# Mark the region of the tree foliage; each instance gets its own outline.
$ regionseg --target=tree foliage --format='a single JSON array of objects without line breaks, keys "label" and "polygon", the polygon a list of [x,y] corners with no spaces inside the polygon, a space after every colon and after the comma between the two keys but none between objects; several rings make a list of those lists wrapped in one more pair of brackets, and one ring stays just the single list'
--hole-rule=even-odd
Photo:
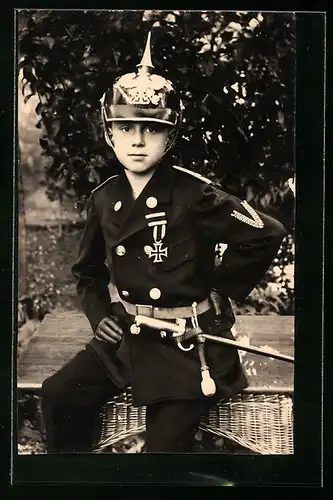
[{"label": "tree foliage", "polygon": [[179,90],[184,106],[182,127],[177,146],[173,151],[174,162],[220,181],[225,189],[247,200],[260,208],[271,211],[291,228],[293,223],[293,198],[286,181],[294,175],[293,152],[294,128],[294,57],[295,50],[294,19],[290,13],[151,11],[38,11],[19,11],[19,48],[25,98],[38,93],[39,101],[36,110],[40,118],[36,126],[43,129],[44,133],[40,140],[43,150],[52,160],[46,167],[46,181],[49,196],[61,198],[66,194],[81,202],[95,186],[116,171],[117,165],[104,141],[100,117],[100,97],[118,75],[132,71],[139,62],[144,48],[148,30],[152,30],[152,56],[156,71],[171,79]]}]

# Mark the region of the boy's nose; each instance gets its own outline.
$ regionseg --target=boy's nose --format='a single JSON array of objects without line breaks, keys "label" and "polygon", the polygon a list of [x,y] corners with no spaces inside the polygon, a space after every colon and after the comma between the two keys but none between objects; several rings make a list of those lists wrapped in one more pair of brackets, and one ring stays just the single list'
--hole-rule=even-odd
[{"label": "boy's nose", "polygon": [[133,139],[133,145],[138,146],[143,146],[144,144],[144,132],[143,128],[139,125],[137,125],[134,130]]}]

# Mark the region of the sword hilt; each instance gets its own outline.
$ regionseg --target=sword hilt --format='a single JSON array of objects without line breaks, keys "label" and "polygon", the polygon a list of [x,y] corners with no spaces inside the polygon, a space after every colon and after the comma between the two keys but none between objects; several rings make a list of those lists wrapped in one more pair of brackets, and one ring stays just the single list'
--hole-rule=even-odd
[{"label": "sword hilt", "polygon": [[159,319],[145,316],[141,315],[137,315],[135,318],[135,322],[137,326],[145,325],[146,326],[160,330],[164,330],[171,331],[176,337],[185,333],[186,320],[181,318],[177,319],[176,322],[171,322],[164,320]]}]

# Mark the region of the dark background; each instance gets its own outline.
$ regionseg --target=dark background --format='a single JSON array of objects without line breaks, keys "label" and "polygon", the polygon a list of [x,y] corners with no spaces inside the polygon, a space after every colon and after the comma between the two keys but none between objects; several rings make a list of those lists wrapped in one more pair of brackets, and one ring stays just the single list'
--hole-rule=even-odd
[{"label": "dark background", "polygon": [[[297,295],[296,300],[296,360],[298,369],[296,375],[296,454],[291,457],[231,457],[222,464],[219,457],[210,456],[204,457],[168,457],[114,457],[118,462],[110,465],[110,456],[106,464],[102,457],[78,457],[74,460],[63,457],[59,461],[54,457],[16,457],[15,462],[15,479],[24,484],[43,480],[47,482],[60,480],[73,481],[82,480],[91,481],[136,483],[174,481],[188,483],[187,470],[213,473],[236,481],[240,485],[319,485],[321,478],[320,460],[321,418],[320,395],[322,387],[322,346],[321,342],[322,314],[323,164],[323,76],[324,54],[323,49],[324,15],[297,14],[297,167],[299,174],[297,185],[296,236],[297,245],[296,278]],[[8,289],[12,289],[12,271],[14,270],[14,283],[17,276],[15,261],[17,249],[14,244],[14,259],[12,259],[13,214],[12,210],[13,185],[12,170],[1,168],[1,219],[3,240],[9,243],[1,246],[1,263],[2,283],[8,282]],[[12,28],[9,22],[2,34],[4,38],[3,65],[8,71],[4,72],[1,111],[1,128],[2,162],[12,165],[13,159],[12,141],[13,119],[12,103],[8,97],[13,93]],[[1,409],[1,416],[3,436],[1,443],[5,460],[3,483],[8,485],[8,468],[10,461],[10,424],[11,416],[9,395],[7,408],[5,403]],[[10,364],[12,339],[6,335],[3,339],[1,379],[5,394],[10,394],[11,368]],[[16,314],[10,314],[17,299],[17,290],[13,288],[14,296],[7,294],[3,297],[4,331],[16,331]],[[81,493],[91,494],[91,489],[86,487]],[[311,263],[308,257],[311,250]],[[60,492],[54,487],[55,494]]]},{"label": "dark background", "polygon": [[[47,312],[80,308],[70,268],[75,260],[84,218],[84,203],[92,188],[117,171],[118,163],[104,140],[100,114],[100,97],[118,75],[133,71],[141,59],[149,29],[152,34],[152,57],[155,70],[174,82],[184,105],[181,129],[171,160],[219,182],[223,189],[246,200],[255,207],[281,220],[288,230],[279,253],[265,275],[245,302],[232,304],[236,314],[290,315],[294,314],[294,194],[289,183],[294,183],[295,97],[295,60],[296,43],[294,14],[252,11],[215,12],[159,11],[108,11],[20,10],[17,17],[18,37],[18,124],[19,250],[19,308],[18,355],[27,346],[40,321]],[[41,453],[43,449],[34,402],[27,394],[19,394],[19,453]],[[215,440],[213,449],[221,450],[223,440]],[[200,441],[201,449],[210,450],[208,443]],[[135,440],[128,446],[134,449]]]}]

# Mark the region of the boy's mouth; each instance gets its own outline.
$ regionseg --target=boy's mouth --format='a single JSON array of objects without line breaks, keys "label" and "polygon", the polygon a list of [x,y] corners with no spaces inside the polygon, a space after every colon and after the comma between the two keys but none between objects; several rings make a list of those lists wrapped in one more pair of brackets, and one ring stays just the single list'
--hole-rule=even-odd
[{"label": "boy's mouth", "polygon": [[128,154],[128,156],[135,157],[145,157],[148,155],[144,154],[140,154],[139,153],[135,154]]}]

